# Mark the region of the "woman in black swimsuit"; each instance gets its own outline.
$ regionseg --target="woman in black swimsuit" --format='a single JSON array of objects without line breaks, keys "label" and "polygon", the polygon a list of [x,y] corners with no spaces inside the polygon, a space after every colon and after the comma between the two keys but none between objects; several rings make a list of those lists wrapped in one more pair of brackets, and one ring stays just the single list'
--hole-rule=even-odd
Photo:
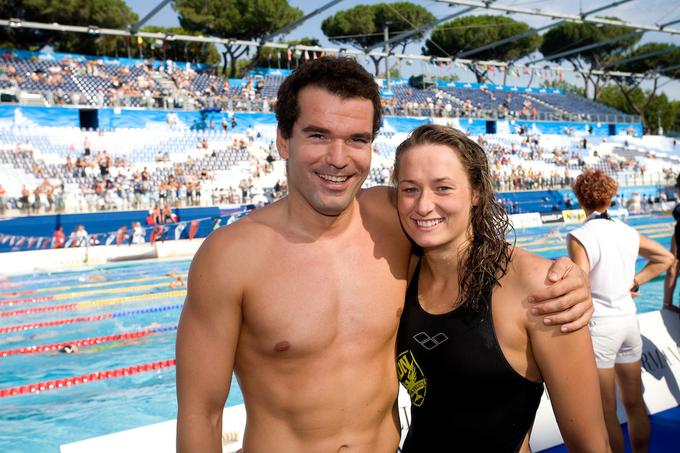
[{"label": "woman in black swimsuit", "polygon": [[509,218],[494,196],[486,156],[482,148],[459,131],[443,126],[425,125],[418,128],[397,148],[393,179],[396,185],[399,217],[405,231],[422,252],[414,270],[401,319],[397,342],[397,367],[400,380],[410,394],[412,417],[403,451],[428,453],[458,451],[502,452],[529,451],[529,435],[545,384],[564,440],[570,451],[605,452],[609,449],[590,337],[587,329],[564,335],[557,327],[546,326],[530,314],[528,294],[544,287],[550,261],[510,245],[505,238]]}]

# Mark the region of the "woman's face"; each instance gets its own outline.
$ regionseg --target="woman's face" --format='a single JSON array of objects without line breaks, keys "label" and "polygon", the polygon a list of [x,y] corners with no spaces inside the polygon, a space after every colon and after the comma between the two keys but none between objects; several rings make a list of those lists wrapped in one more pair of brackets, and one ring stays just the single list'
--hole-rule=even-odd
[{"label": "woman's face", "polygon": [[433,144],[414,146],[401,156],[400,168],[397,177],[397,204],[400,221],[405,231],[414,242],[425,249],[450,248],[457,250],[470,240],[470,222],[471,208],[476,201],[469,180],[468,175],[461,162],[456,151],[445,145]]}]

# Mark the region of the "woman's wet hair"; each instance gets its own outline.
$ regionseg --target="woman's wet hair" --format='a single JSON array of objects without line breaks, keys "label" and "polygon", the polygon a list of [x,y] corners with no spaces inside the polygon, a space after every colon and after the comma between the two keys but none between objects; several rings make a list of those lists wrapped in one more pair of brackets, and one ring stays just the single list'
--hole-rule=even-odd
[{"label": "woman's wet hair", "polygon": [[495,195],[491,183],[491,177],[487,157],[483,148],[460,131],[450,127],[432,124],[428,124],[416,128],[405,141],[398,146],[395,153],[395,162],[392,177],[392,185],[396,190],[402,156],[413,147],[425,145],[444,145],[457,155],[467,174],[472,192],[476,195],[476,204],[471,207],[470,240],[467,247],[459,252],[459,298],[455,305],[465,305],[475,309],[487,309],[490,298],[486,297],[507,272],[513,250],[506,239],[506,233],[512,229],[506,211]]}]

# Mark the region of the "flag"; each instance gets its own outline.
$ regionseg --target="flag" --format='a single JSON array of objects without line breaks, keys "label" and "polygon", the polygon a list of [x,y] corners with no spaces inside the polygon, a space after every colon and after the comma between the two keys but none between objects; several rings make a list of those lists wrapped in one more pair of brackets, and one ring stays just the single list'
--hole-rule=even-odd
[{"label": "flag", "polygon": [[180,222],[176,227],[174,232],[174,236],[175,240],[179,240],[181,237],[181,235],[186,226],[186,223],[184,222]]},{"label": "flag", "polygon": [[190,240],[193,239],[198,230],[199,226],[199,221],[197,220],[192,220],[190,224],[189,237]]}]

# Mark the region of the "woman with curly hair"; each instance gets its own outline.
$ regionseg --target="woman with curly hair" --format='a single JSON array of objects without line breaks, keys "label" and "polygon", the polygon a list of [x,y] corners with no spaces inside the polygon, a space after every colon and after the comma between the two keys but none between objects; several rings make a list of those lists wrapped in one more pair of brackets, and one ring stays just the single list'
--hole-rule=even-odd
[{"label": "woman with curly hair", "polygon": [[458,130],[439,125],[424,125],[416,129],[396,150],[393,183],[396,187],[397,209],[403,229],[420,249],[420,258],[415,262],[397,337],[397,374],[411,397],[411,423],[402,452],[488,451],[493,452],[529,451],[529,435],[545,382],[563,438],[571,451],[607,452],[608,446],[590,337],[586,328],[567,335],[534,319],[530,312],[529,294],[546,285],[545,276],[551,261],[509,245],[505,237],[509,224],[507,215],[493,194],[485,150]]},{"label": "woman with curly hair", "polygon": [[[595,312],[590,324],[590,328],[598,371],[602,401],[610,444],[614,453],[624,452],[624,441],[616,411],[616,384],[618,384],[628,419],[628,431],[634,452],[647,452],[650,426],[642,394],[641,365],[642,342],[633,298],[638,294],[639,286],[651,280],[669,268],[674,262],[673,255],[662,246],[626,224],[610,217],[607,212],[618,187],[616,182],[600,170],[587,170],[577,177],[573,189],[581,207],[585,211],[586,219],[583,224],[569,233],[567,244],[570,258],[589,275]],[[637,273],[635,265],[638,255],[648,259],[648,263]]]}]

